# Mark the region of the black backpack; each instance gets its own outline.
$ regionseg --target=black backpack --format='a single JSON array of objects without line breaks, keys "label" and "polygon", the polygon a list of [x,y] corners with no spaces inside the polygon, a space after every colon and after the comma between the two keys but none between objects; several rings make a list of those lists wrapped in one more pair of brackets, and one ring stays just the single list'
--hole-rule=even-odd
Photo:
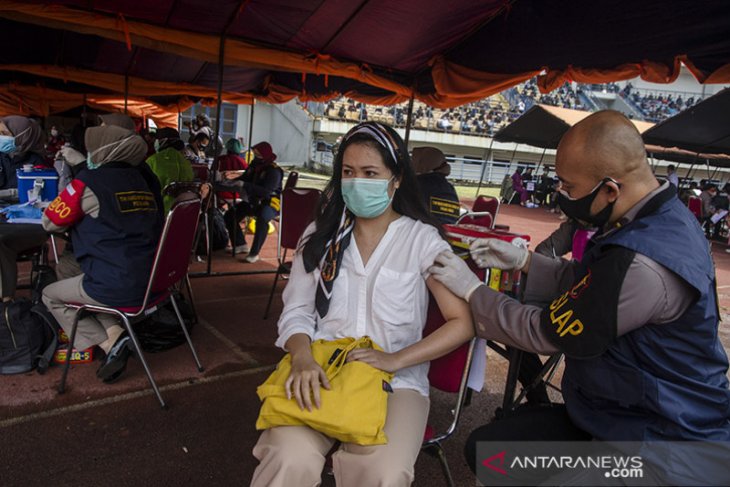
[{"label": "black backpack", "polygon": [[25,299],[19,299],[13,302],[0,303],[0,374],[15,374],[27,372],[36,368],[39,374],[45,373],[56,349],[58,334],[58,324],[48,310],[41,304],[35,304]]},{"label": "black backpack", "polygon": [[[224,249],[229,241],[229,236],[225,221],[221,210],[217,208],[210,208],[208,211],[208,220],[210,227],[211,250],[214,251]],[[206,242],[204,233],[206,230],[204,225],[200,225],[202,230],[199,236],[196,251],[196,255],[206,255]]]},{"label": "black backpack", "polygon": [[[172,303],[169,302],[161,306],[144,320],[133,324],[133,328],[143,350],[152,353],[168,350],[186,343],[186,339],[177,319]],[[176,301],[187,330],[191,331],[195,323],[195,317],[191,306],[180,293],[175,291]]]}]

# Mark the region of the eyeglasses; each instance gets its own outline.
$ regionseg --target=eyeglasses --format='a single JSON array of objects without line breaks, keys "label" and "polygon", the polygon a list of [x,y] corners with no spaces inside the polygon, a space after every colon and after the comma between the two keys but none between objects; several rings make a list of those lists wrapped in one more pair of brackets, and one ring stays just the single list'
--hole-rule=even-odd
[{"label": "eyeglasses", "polygon": [[[621,183],[617,182],[617,181],[610,177],[605,177],[587,194],[592,194],[596,191],[602,186],[608,182],[612,182],[621,188]],[[562,196],[569,200],[574,201],[581,198],[571,197],[562,187],[562,182],[557,190]]]}]

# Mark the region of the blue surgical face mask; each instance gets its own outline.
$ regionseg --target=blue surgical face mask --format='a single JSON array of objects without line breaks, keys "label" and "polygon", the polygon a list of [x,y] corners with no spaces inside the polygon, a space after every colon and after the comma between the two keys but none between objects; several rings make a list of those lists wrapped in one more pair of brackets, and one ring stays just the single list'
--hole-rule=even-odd
[{"label": "blue surgical face mask", "polygon": [[14,136],[0,135],[0,152],[9,154],[16,151],[15,138]]},{"label": "blue surgical face mask", "polygon": [[392,179],[347,178],[342,180],[341,185],[341,190],[343,198],[347,207],[355,216],[365,218],[374,218],[379,216],[384,213],[392,201],[392,197],[388,193],[389,184]]}]

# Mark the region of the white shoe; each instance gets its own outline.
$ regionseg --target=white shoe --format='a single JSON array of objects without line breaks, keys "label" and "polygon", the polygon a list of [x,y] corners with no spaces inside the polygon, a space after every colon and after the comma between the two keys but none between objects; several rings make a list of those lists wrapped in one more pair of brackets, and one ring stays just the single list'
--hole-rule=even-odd
[{"label": "white shoe", "polygon": [[242,244],[244,245],[239,245],[235,247],[235,252],[238,253],[249,253],[250,249],[248,245],[246,244]]},{"label": "white shoe", "polygon": [[254,263],[258,261],[260,259],[259,255],[255,254],[249,254],[245,259],[244,257],[244,262],[250,263]]}]

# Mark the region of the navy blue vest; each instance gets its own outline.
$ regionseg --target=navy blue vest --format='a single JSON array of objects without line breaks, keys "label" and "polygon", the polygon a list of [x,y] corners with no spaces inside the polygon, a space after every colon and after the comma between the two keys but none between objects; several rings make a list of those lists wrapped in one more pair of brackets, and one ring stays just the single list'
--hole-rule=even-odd
[{"label": "navy blue vest", "polygon": [[72,238],[74,253],[84,273],[83,288],[86,293],[99,302],[113,306],[136,306],[142,303],[151,270],[152,262],[161,231],[161,222],[156,201],[142,175],[136,168],[124,163],[108,163],[95,170],[83,170],[78,177],[98,197],[100,209],[97,219],[86,215],[73,229]]},{"label": "navy blue vest", "polygon": [[648,324],[618,338],[605,353],[596,358],[585,360],[567,358],[562,385],[563,396],[570,416],[575,425],[601,440],[639,441],[644,440],[705,440],[730,441],[730,393],[726,376],[729,361],[718,336],[719,315],[715,287],[715,273],[707,241],[695,218],[676,197],[672,196],[650,212],[602,238],[598,238],[584,256],[583,263],[590,266],[591,260],[607,245],[619,245],[646,256],[677,274],[696,290],[698,298],[678,320],[660,325]]}]

